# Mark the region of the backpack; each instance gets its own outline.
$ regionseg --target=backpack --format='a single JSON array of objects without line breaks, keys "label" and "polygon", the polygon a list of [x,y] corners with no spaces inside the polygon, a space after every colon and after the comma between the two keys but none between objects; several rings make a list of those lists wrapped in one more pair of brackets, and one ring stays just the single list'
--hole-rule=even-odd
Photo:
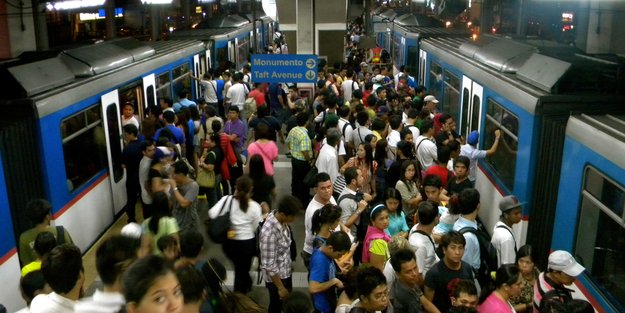
[{"label": "backpack", "polygon": [[246,110],[249,116],[256,113],[257,109],[257,105],[254,97],[252,97],[248,96],[245,101],[244,106],[244,110]]},{"label": "backpack", "polygon": [[545,292],[540,288],[538,288],[542,296],[539,307],[539,312],[555,312],[551,310],[554,308],[559,308],[563,306],[563,304],[570,302],[573,299],[571,295],[571,291],[566,289],[556,288]]},{"label": "backpack", "polygon": [[490,236],[481,223],[478,223],[478,230],[471,227],[465,227],[459,230],[460,234],[471,233],[478,239],[480,251],[480,268],[477,270],[476,274],[478,281],[483,289],[493,284],[493,281],[490,273],[497,270],[498,266],[497,249],[492,245]]},{"label": "backpack", "polygon": [[[356,238],[362,243],[366,235],[367,227],[370,221],[370,217],[368,213],[370,208],[367,208],[360,216],[359,222],[357,226],[357,231]],[[356,202],[356,203],[360,202],[363,198],[363,193],[357,193],[356,195],[350,194],[345,194],[340,196],[337,201],[338,206],[345,199],[350,199]]]}]

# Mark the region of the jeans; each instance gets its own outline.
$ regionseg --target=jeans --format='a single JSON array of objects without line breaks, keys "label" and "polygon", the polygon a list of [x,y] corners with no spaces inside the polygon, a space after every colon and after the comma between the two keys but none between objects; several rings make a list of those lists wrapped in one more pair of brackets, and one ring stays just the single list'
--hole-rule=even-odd
[{"label": "jeans", "polygon": [[[268,313],[282,313],[282,301],[279,296],[278,289],[275,284],[271,282],[266,282],[266,286],[269,292],[270,302],[268,310]],[[287,290],[292,291],[292,278],[290,277],[285,279],[281,279],[282,283]]]}]

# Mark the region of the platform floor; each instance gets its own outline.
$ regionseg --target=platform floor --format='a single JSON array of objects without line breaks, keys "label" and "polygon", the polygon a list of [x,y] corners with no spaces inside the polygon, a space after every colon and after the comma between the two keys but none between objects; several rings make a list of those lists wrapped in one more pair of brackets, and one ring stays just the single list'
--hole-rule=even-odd
[{"label": "platform floor", "polygon": [[[119,234],[122,227],[127,224],[127,217],[124,213],[116,221],[99,240],[83,255],[83,264],[85,268],[85,293],[87,296],[92,294],[101,284],[95,268],[95,252],[101,240],[113,234]],[[283,195],[290,194],[291,170],[291,165],[290,160],[285,155],[286,149],[283,144],[278,143],[280,153],[279,160],[274,163],[275,172],[274,177],[276,184],[276,192],[278,198]],[[205,244],[200,256],[206,259],[211,258],[215,258],[222,262],[228,271],[226,286],[232,289],[234,276],[233,267],[232,263],[228,260],[222,251],[221,245],[213,243],[207,236],[203,223],[201,223],[200,231],[205,237]],[[308,287],[307,276],[307,271],[299,255],[294,265],[293,282],[294,290],[298,290],[306,292]],[[251,272],[252,278],[255,285],[248,295],[264,307],[268,307],[268,294],[263,282],[257,286],[256,271],[256,262],[254,262]],[[304,212],[302,211],[292,225],[293,230],[298,250],[302,250],[304,239]],[[208,208],[205,199],[199,199],[200,221],[206,220]],[[137,219],[140,223],[143,220],[139,203],[137,206]]]}]

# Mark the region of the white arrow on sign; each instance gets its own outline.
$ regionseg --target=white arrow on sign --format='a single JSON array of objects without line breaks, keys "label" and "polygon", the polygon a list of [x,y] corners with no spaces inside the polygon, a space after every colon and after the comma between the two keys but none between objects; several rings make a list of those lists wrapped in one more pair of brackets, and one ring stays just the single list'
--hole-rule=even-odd
[{"label": "white arrow on sign", "polygon": [[308,80],[313,80],[315,79],[317,75],[316,75],[315,71],[311,70],[308,70],[305,75]]},{"label": "white arrow on sign", "polygon": [[306,65],[309,69],[313,69],[316,65],[316,64],[315,60],[311,58],[312,59],[308,59],[307,58]]}]

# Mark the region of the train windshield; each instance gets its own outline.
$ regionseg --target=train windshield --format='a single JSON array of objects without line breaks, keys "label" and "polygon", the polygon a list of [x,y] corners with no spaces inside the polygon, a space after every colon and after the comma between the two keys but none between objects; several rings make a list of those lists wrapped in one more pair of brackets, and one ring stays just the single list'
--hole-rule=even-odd
[{"label": "train windshield", "polygon": [[625,186],[619,185],[592,167],[587,167],[585,172],[579,221],[577,228],[574,254],[585,267],[599,287],[611,301],[625,307],[625,267],[622,266],[625,259],[625,221],[624,217],[625,199]]}]

